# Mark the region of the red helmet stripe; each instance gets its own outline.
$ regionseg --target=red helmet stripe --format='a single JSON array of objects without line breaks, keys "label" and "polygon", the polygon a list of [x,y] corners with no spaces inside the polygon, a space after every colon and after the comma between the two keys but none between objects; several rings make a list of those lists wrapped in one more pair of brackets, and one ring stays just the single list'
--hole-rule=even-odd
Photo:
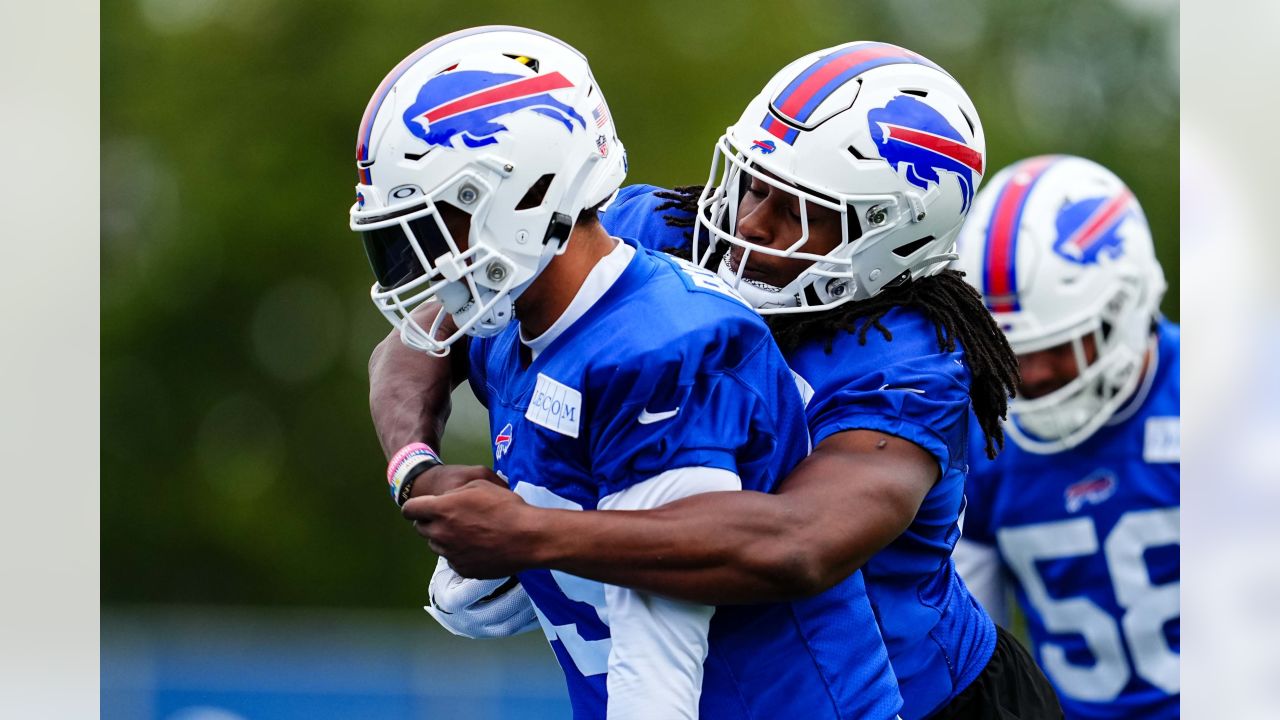
[{"label": "red helmet stripe", "polygon": [[559,71],[520,79],[475,92],[431,109],[424,114],[429,123],[482,107],[497,104],[511,100],[535,95],[553,90],[574,87]]},{"label": "red helmet stripe", "polygon": [[983,154],[965,144],[942,136],[916,129],[885,123],[889,136],[932,151],[961,163],[978,173],[982,175],[984,167]]}]

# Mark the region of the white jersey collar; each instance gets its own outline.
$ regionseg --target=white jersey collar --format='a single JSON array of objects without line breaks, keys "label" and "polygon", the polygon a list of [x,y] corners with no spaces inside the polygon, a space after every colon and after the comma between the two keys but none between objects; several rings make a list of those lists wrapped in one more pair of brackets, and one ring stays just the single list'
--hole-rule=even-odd
[{"label": "white jersey collar", "polygon": [[607,292],[623,273],[634,256],[636,251],[630,244],[615,240],[617,246],[607,255],[600,260],[590,272],[568,307],[554,323],[542,334],[529,340],[524,336],[523,327],[520,331],[520,341],[529,348],[534,359],[548,346],[579,319]]}]

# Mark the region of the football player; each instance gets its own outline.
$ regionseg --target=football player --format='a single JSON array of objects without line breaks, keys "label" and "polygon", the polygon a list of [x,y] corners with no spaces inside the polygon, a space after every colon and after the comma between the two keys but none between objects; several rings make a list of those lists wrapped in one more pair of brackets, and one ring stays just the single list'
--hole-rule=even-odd
[{"label": "football player", "polygon": [[[446,35],[411,54],[387,76],[371,99],[359,131],[357,203],[351,209],[351,227],[361,235],[377,278],[372,298],[426,365],[463,370],[490,414],[495,468],[444,466],[430,446],[418,441],[398,451],[387,470],[393,497],[400,502],[453,487],[455,499],[494,489],[535,506],[563,511],[636,510],[711,491],[769,491],[808,452],[801,400],[786,364],[759,317],[715,274],[609,236],[596,219],[597,208],[614,196],[625,173],[625,152],[585,58],[557,39],[521,28],[487,27]],[[538,568],[519,573],[519,584],[565,673],[575,718],[894,718],[902,702],[859,574],[850,576],[815,598],[722,610]]]},{"label": "football player", "polygon": [[[650,511],[578,517],[532,510],[492,489],[465,499],[446,496],[421,504],[409,515],[462,575],[495,578],[524,567],[546,567],[690,600],[734,604],[807,596],[831,586],[861,567],[904,699],[902,717],[1061,717],[1053,692],[1023,648],[988,617],[955,574],[950,555],[959,534],[971,407],[986,438],[984,453],[1001,443],[1000,420],[1017,375],[1014,357],[974,291],[945,267],[983,171],[985,147],[978,115],[961,86],[942,69],[915,53],[887,44],[860,41],[805,55],[778,72],[715,145],[710,186],[671,193],[644,186],[628,188],[602,217],[611,233],[657,247],[689,245],[682,226],[697,225],[688,251],[766,314],[801,388],[814,450],[773,494],[704,494]],[[464,601],[450,596],[451,608],[485,615],[477,587]],[[386,418],[378,424],[394,425],[395,406],[387,402]],[[436,578],[442,596],[450,584]]]},{"label": "football player", "polygon": [[978,456],[971,460],[963,538],[956,551],[957,567],[976,595],[997,618],[1005,616],[1005,580],[1012,581],[1039,662],[1058,691],[1068,718],[1175,718],[1179,716],[1179,329],[1157,310],[1166,286],[1141,206],[1126,185],[1110,171],[1090,160],[1066,155],[1026,158],[999,173],[979,197],[961,236],[959,265],[979,290],[1017,355],[1022,377],[1005,429],[1015,442],[993,461]]}]

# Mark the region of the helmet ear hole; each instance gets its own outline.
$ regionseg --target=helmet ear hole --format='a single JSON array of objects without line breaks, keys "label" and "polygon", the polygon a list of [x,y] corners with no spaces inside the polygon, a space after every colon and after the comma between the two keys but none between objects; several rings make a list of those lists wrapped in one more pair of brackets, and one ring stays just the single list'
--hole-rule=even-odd
[{"label": "helmet ear hole", "polygon": [[524,210],[538,207],[542,204],[551,183],[555,177],[553,173],[548,173],[541,176],[538,180],[533,183],[515,207],[515,210]]},{"label": "helmet ear hole", "polygon": [[899,246],[891,252],[900,257],[907,257],[923,247],[927,244],[935,239],[933,235],[929,235],[914,241]]}]

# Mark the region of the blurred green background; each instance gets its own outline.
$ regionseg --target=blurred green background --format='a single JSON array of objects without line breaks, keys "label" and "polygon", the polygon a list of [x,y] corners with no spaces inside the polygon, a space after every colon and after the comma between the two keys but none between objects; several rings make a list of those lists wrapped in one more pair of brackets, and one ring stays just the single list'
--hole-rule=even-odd
[{"label": "blurred green background", "polygon": [[[630,152],[632,182],[683,184],[705,181],[712,142],[774,71],[805,52],[856,39],[884,40],[911,48],[947,68],[972,95],[985,127],[991,173],[1026,155],[1060,151],[1097,159],[1127,180],[1145,207],[1170,284],[1164,311],[1178,317],[1178,7],[1172,0],[900,0],[763,3],[428,1],[414,3],[269,0],[110,0],[102,5],[102,402],[101,599],[105,607],[145,604],[256,605],[410,608],[421,604],[434,558],[387,500],[383,459],[368,420],[366,366],[369,350],[389,329],[367,300],[371,274],[345,215],[354,195],[353,137],[370,93],[399,59],[435,36],[467,26],[502,22],[538,28],[572,43],[589,57]],[[443,450],[451,462],[484,462],[489,457],[481,412],[463,402]]]}]

